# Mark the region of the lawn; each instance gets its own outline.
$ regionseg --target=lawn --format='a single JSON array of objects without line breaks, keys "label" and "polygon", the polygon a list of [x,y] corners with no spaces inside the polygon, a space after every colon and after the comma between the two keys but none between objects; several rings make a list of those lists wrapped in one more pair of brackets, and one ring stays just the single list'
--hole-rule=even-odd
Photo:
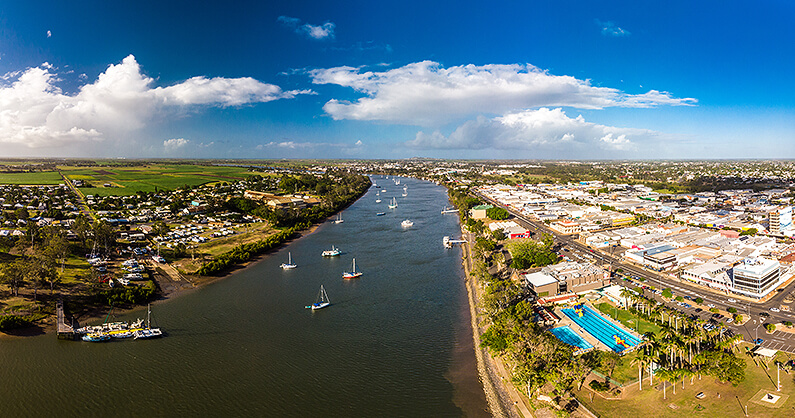
[{"label": "lawn", "polygon": [[[767,362],[770,370],[757,366],[746,354],[740,354],[747,364],[745,381],[736,388],[727,383],[720,383],[711,377],[703,377],[700,381],[696,375],[692,385],[688,379],[682,390],[682,382],[678,381],[675,396],[671,387],[666,388],[667,399],[663,399],[662,389],[658,380],[654,381],[654,388],[648,387],[648,376],[644,375],[643,390],[638,392],[637,385],[624,389],[624,400],[607,400],[595,395],[591,398],[591,391],[587,388],[587,382],[577,394],[578,399],[590,409],[601,417],[673,417],[692,416],[715,417],[745,417],[743,409],[746,404],[749,417],[773,417],[792,416],[795,411],[795,382],[792,375],[781,371],[782,392],[775,392],[776,369],[771,360]],[[761,390],[789,397],[777,408],[762,405],[753,401]],[[785,361],[793,356],[782,352],[777,355],[778,360]],[[694,396],[700,392],[704,392],[706,398],[698,399]],[[746,344],[742,343],[739,348],[744,353]],[[634,367],[636,376],[638,367]]]},{"label": "lawn", "polygon": [[605,302],[595,305],[599,311],[610,316],[610,317],[619,321],[625,326],[641,334],[651,331],[657,334],[661,328],[655,324],[631,314],[629,311],[615,307]]},{"label": "lawn", "polygon": [[48,172],[16,173],[0,173],[0,184],[7,185],[57,185],[65,182],[57,171],[50,171]]},{"label": "lawn", "polygon": [[276,232],[268,223],[264,222],[253,224],[249,224],[247,233],[244,228],[236,229],[237,233],[228,237],[212,239],[209,243],[197,244],[195,259],[189,256],[179,260],[175,260],[174,264],[179,266],[180,270],[189,274],[194,272],[200,268],[202,263],[203,255],[209,257],[206,259],[214,258],[242,244],[256,242],[265,238]]},{"label": "lawn", "polygon": [[[83,180],[94,186],[79,189],[86,195],[132,195],[139,191],[152,192],[159,190],[172,190],[186,186],[196,186],[211,182],[224,181],[236,181],[257,173],[252,172],[240,167],[225,167],[202,165],[170,164],[152,164],[144,166],[122,167],[62,167],[64,174],[72,180]],[[112,187],[103,187],[109,183]]]}]

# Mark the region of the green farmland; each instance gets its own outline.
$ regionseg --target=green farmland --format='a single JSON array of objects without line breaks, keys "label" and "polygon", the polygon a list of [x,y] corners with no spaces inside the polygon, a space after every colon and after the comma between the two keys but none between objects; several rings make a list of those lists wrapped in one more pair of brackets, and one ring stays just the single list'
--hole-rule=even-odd
[{"label": "green farmland", "polygon": [[8,173],[0,172],[0,184],[5,185],[57,185],[65,182],[57,171],[50,171],[48,172],[13,173]]},{"label": "green farmland", "polygon": [[140,191],[151,192],[158,190],[172,190],[185,186],[194,186],[217,181],[234,181],[242,179],[253,173],[244,168],[236,167],[222,167],[199,165],[165,164],[151,164],[151,165],[128,167],[61,167],[62,173],[71,180],[82,180],[93,187],[80,187],[81,192],[86,195],[133,195]]}]

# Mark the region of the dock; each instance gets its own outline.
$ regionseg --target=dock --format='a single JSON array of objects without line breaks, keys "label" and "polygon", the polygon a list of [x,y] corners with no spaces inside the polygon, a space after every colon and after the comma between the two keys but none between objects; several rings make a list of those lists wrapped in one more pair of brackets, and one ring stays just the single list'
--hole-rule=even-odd
[{"label": "dock", "polygon": [[76,334],[74,328],[72,324],[67,324],[65,320],[65,315],[64,310],[63,301],[60,297],[56,303],[57,329],[57,338],[60,339],[74,340],[76,338]]},{"label": "dock", "polygon": [[462,244],[468,242],[465,240],[458,240],[452,239],[451,240],[449,236],[444,236],[443,239],[443,245],[447,248],[452,248],[453,245],[458,244]]}]

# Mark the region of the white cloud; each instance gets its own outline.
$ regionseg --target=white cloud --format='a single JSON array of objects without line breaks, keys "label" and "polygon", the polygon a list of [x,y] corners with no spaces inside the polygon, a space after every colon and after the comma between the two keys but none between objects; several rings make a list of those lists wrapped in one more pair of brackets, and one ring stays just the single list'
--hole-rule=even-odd
[{"label": "white cloud", "polygon": [[175,138],[169,139],[164,141],[163,144],[164,148],[168,151],[173,151],[182,148],[190,143],[190,141],[183,138]]},{"label": "white cloud", "polygon": [[332,148],[339,149],[347,149],[357,147],[361,147],[363,144],[361,139],[352,145],[347,143],[334,143],[314,142],[276,141],[272,141],[267,143],[256,145],[255,150],[278,149],[287,149],[291,150],[304,149],[302,150],[311,149],[328,149]]},{"label": "white cloud", "polygon": [[586,109],[599,109],[607,107],[651,107],[661,105],[694,105],[697,101],[691,98],[675,98],[670,93],[653,90],[639,95],[628,94],[613,88],[592,86],[589,80],[582,80],[569,76],[556,76],[531,65],[468,65],[445,68],[433,61],[422,61],[382,72],[366,71],[360,68],[346,66],[309,71],[314,84],[334,84],[351,88],[366,95],[353,103],[332,99],[323,106],[324,110],[335,119],[376,120],[413,125],[438,126],[465,117],[481,114],[497,115],[519,110],[547,106],[565,106]]},{"label": "white cloud", "polygon": [[482,116],[461,125],[447,137],[437,130],[430,134],[419,131],[414,139],[405,144],[411,148],[430,149],[492,149],[515,150],[549,150],[570,149],[574,150],[594,148],[606,151],[632,151],[638,148],[638,143],[659,140],[661,133],[649,130],[614,127],[587,122],[581,115],[574,118],[569,118],[561,108],[552,109],[542,108],[535,110],[527,110],[489,119]]},{"label": "white cloud", "polygon": [[52,33],[49,29],[47,32],[47,38],[50,38],[52,35]]},{"label": "white cloud", "polygon": [[119,139],[136,130],[144,128],[151,121],[175,111],[207,106],[229,107],[289,98],[309,91],[283,91],[277,86],[260,82],[251,78],[215,78],[195,77],[181,83],[165,87],[153,87],[154,80],[144,75],[134,56],[130,55],[120,63],[111,65],[92,83],[84,84],[75,95],[64,94],[57,84],[59,78],[49,63],[19,72],[11,72],[4,75],[0,84],[0,143],[13,143],[33,147],[49,147],[112,138]]},{"label": "white cloud", "polygon": [[606,36],[619,37],[623,37],[630,36],[632,33],[618,26],[612,21],[608,21],[604,22],[597,19],[596,18],[595,23],[600,27],[602,35]]},{"label": "white cloud", "polygon": [[278,16],[277,21],[294,30],[298,33],[306,35],[311,38],[317,40],[334,39],[336,33],[334,33],[336,26],[333,22],[326,22],[320,25],[313,25],[308,23],[302,24],[300,19],[286,16]]}]

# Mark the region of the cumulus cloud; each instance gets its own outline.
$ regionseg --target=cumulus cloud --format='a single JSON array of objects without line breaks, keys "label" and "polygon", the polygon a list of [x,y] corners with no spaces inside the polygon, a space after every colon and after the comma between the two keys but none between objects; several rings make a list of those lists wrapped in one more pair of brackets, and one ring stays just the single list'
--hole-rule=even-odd
[{"label": "cumulus cloud", "polygon": [[47,38],[50,38],[52,35],[52,33],[49,29],[46,34],[47,34]]},{"label": "cumulus cloud", "polygon": [[298,34],[303,34],[313,39],[317,40],[334,39],[335,35],[334,31],[337,26],[332,22],[326,22],[320,25],[313,25],[308,23],[302,24],[301,19],[285,16],[280,16],[276,19],[285,26],[295,30]]},{"label": "cumulus cloud", "polygon": [[164,148],[168,151],[173,151],[188,145],[190,141],[183,138],[175,138],[169,139],[164,141],[163,144]]},{"label": "cumulus cloud", "polygon": [[361,140],[358,141],[352,145],[347,143],[335,143],[313,142],[297,142],[289,140],[291,141],[272,141],[267,143],[256,145],[255,150],[280,149],[287,149],[291,150],[304,149],[327,149],[331,148],[342,149],[348,149],[356,147],[361,147],[363,144]]},{"label": "cumulus cloud", "polygon": [[93,83],[83,84],[75,94],[64,94],[57,84],[59,78],[49,63],[22,71],[8,73],[1,77],[0,88],[0,143],[12,143],[35,147],[46,147],[101,140],[111,137],[120,137],[144,127],[156,117],[172,111],[211,106],[228,107],[291,98],[309,91],[283,91],[277,86],[260,82],[251,78],[215,78],[195,77],[181,83],[164,87],[154,87],[154,80],[144,75],[134,56],[130,55],[120,63],[110,65]]},{"label": "cumulus cloud", "polygon": [[623,37],[630,36],[632,33],[618,26],[612,21],[608,21],[604,22],[597,19],[596,18],[595,23],[600,27],[602,35],[606,36],[617,37]]},{"label": "cumulus cloud", "polygon": [[654,90],[638,95],[629,94],[613,88],[592,86],[589,80],[581,80],[574,77],[553,75],[532,65],[467,65],[444,68],[434,61],[422,61],[386,71],[366,71],[361,67],[348,66],[311,70],[309,74],[315,84],[334,84],[354,89],[366,96],[352,102],[331,99],[324,106],[324,111],[335,119],[374,120],[424,126],[438,126],[465,117],[481,114],[497,115],[529,108],[565,106],[586,109],[600,109],[608,107],[652,107],[660,105],[694,105],[698,100],[691,98],[676,98],[669,93]]},{"label": "cumulus cloud", "polygon": [[430,134],[419,131],[414,139],[405,144],[411,148],[428,149],[484,149],[529,150],[586,149],[595,147],[607,151],[634,151],[640,142],[659,139],[660,133],[650,130],[614,127],[587,122],[581,115],[574,118],[568,117],[562,109],[539,108],[541,109],[516,112],[493,118],[478,117],[459,126],[447,137],[437,130]]}]

